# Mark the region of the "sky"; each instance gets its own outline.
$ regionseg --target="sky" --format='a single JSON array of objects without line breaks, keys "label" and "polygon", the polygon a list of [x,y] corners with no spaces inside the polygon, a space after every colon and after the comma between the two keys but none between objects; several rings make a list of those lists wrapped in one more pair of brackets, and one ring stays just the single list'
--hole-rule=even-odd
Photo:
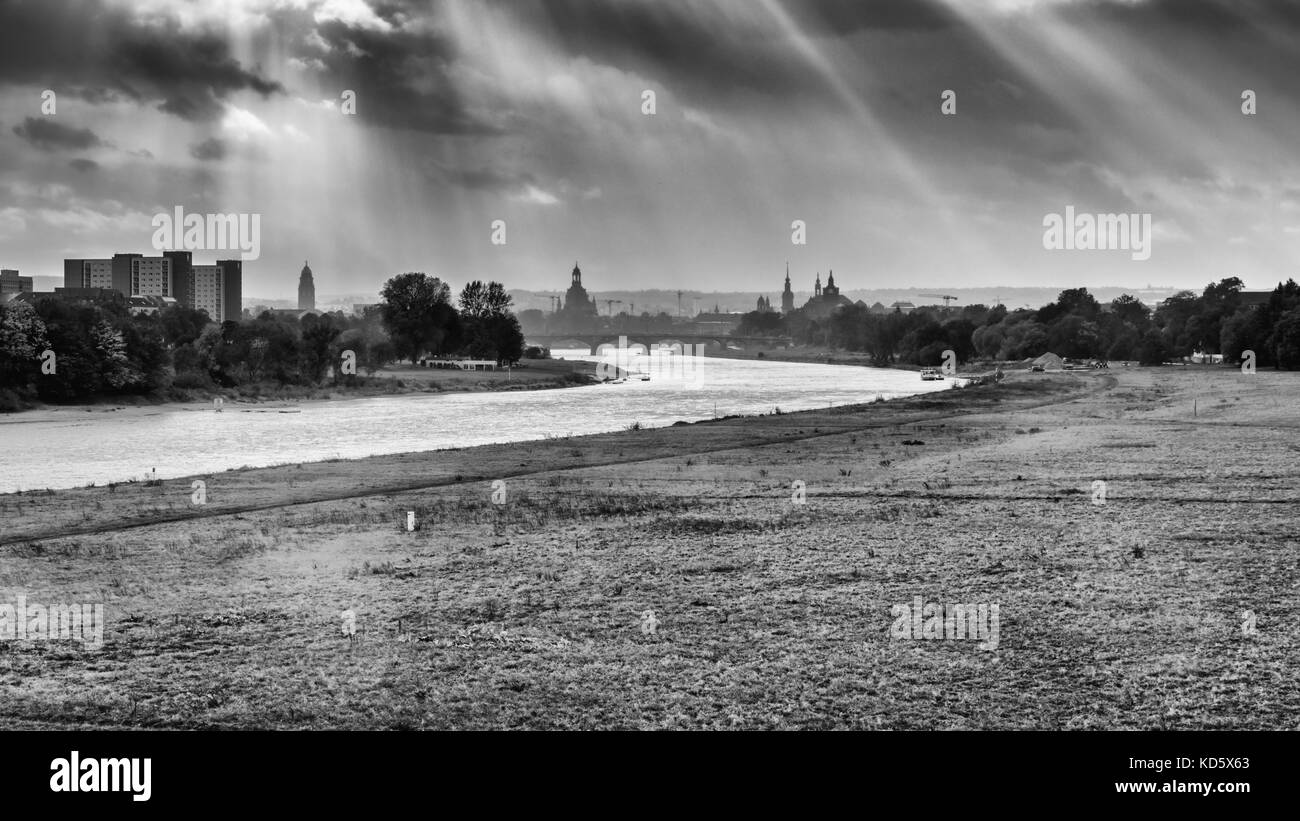
[{"label": "sky", "polygon": [[[312,265],[318,294],[373,293],[393,274],[421,270],[458,286],[469,279],[499,280],[509,288],[563,289],[577,260],[589,289],[781,290],[787,263],[799,291],[832,268],[842,288],[1119,285],[1199,287],[1230,275],[1263,289],[1294,275],[1300,248],[1300,4],[1286,0],[468,0],[0,0],[0,266],[35,275],[62,275],[62,259],[153,250],[155,214],[260,214],[260,256],[244,263],[244,296],[292,298],[304,260]],[[1044,249],[1045,216],[1075,212],[1151,215],[1150,258],[1122,250]],[[229,257],[229,251],[198,250],[196,263]],[[1244,90],[1254,91],[1255,113],[1243,113]],[[942,111],[944,91],[954,92],[955,114]],[[795,220],[805,225],[803,244],[793,242]]]}]

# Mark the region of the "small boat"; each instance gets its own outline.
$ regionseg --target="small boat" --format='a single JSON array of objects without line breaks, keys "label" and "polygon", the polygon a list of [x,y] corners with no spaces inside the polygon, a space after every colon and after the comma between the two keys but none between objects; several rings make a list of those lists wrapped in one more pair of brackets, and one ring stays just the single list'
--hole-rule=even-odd
[{"label": "small boat", "polygon": [[945,377],[938,369],[932,368],[926,368],[921,370],[921,379],[924,381],[942,381]]}]

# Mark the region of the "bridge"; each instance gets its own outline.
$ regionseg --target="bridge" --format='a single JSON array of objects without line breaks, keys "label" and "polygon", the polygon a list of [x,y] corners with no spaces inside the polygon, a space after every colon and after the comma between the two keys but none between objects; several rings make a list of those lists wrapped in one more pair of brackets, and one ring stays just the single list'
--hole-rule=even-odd
[{"label": "bridge", "polygon": [[791,343],[791,337],[759,337],[699,334],[647,333],[632,333],[622,334],[603,332],[592,334],[526,334],[526,345],[548,348],[588,348],[591,355],[595,355],[602,345],[617,347],[620,343],[620,338],[625,339],[627,347],[641,346],[648,354],[656,344],[662,348],[675,345],[686,346],[702,346],[704,351],[715,350],[725,350],[728,345],[737,345],[744,349],[785,347]]}]

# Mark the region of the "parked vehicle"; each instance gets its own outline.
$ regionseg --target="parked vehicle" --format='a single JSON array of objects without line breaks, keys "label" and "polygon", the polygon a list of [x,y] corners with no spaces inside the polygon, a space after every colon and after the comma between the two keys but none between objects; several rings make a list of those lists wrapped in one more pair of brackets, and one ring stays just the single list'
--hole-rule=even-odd
[{"label": "parked vehicle", "polygon": [[942,381],[945,377],[938,369],[932,368],[926,368],[921,370],[921,379],[924,381]]}]

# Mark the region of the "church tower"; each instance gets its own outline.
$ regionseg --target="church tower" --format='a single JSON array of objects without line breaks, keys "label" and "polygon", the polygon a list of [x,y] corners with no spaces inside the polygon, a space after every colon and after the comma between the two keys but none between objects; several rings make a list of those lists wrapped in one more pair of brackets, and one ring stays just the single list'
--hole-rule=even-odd
[{"label": "church tower", "polygon": [[833,270],[829,272],[828,278],[828,282],[823,292],[826,297],[837,297],[839,294],[839,289],[834,285]]},{"label": "church tower", "polygon": [[781,311],[784,314],[790,314],[794,309],[794,296],[792,292],[788,265],[787,261],[787,268],[782,296]]},{"label": "church tower", "polygon": [[566,293],[563,311],[568,315],[574,317],[578,316],[589,317],[594,316],[598,313],[595,301],[591,299],[581,281],[582,274],[576,262],[571,273],[571,284]]},{"label": "church tower", "polygon": [[298,310],[316,310],[314,281],[312,271],[305,260],[298,287]]},{"label": "church tower", "polygon": [[814,295],[814,299],[819,299],[822,295],[822,285],[821,285],[819,272],[818,271],[815,283]]}]

